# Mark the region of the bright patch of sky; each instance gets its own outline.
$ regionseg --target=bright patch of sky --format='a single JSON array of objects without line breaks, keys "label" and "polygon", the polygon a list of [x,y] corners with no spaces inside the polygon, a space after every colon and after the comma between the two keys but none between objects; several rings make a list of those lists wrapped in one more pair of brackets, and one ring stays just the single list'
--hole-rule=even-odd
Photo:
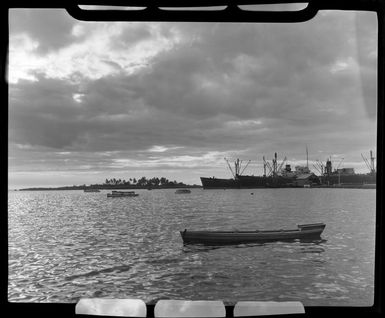
[{"label": "bright patch of sky", "polygon": [[163,51],[171,49],[181,41],[177,32],[171,32],[165,37],[161,32],[159,24],[152,24],[148,26],[149,37],[136,43],[124,42],[121,46],[119,38],[125,33],[136,32],[138,27],[136,23],[126,24],[118,23],[104,24],[94,23],[90,25],[77,23],[72,27],[72,35],[83,40],[72,43],[56,51],[43,55],[35,51],[40,45],[38,41],[32,39],[25,33],[10,36],[9,49],[10,53],[9,68],[9,83],[17,83],[19,79],[35,79],[34,73],[44,74],[49,78],[70,79],[73,74],[80,74],[84,77],[93,80],[120,72],[131,74],[141,68],[150,66],[151,59]]}]

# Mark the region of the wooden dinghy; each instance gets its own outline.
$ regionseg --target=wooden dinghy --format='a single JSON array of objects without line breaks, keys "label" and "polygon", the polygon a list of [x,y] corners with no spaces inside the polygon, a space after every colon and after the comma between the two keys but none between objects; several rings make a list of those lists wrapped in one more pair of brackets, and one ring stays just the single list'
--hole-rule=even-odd
[{"label": "wooden dinghy", "polygon": [[288,230],[267,230],[245,231],[190,231],[186,229],[180,233],[185,244],[194,244],[217,245],[232,244],[249,243],[273,241],[279,241],[299,239],[320,239],[320,236],[326,225],[323,223],[316,223],[312,224],[297,225],[298,229]]},{"label": "wooden dinghy", "polygon": [[133,197],[138,196],[140,195],[134,192],[136,191],[117,191],[115,190],[111,192],[113,193],[109,193],[108,192],[107,197]]}]

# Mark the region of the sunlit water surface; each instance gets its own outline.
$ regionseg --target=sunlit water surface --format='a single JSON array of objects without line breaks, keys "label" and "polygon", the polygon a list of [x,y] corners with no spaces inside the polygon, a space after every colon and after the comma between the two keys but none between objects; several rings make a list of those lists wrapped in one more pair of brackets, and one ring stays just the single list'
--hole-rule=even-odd
[{"label": "sunlit water surface", "polygon": [[[9,192],[8,226],[9,248],[9,270],[8,299],[13,302],[77,302],[80,297],[140,298],[147,302],[163,299],[221,300],[230,303],[241,300],[301,301],[308,306],[372,306],[374,293],[375,190],[349,189],[283,189],[215,190],[192,189],[191,194],[176,194],[174,189],[160,190],[138,190],[139,197],[107,198],[105,190],[98,193],[86,193],[79,191],[51,191]],[[184,246],[179,231],[186,229],[268,229],[295,228],[297,224],[323,222],[327,224],[320,241],[304,242],[297,241],[218,247]]]}]

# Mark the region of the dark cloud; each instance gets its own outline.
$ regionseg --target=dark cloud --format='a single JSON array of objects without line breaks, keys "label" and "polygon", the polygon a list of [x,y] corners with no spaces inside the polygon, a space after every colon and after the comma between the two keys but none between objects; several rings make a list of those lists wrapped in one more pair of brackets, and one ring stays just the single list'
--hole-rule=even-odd
[{"label": "dark cloud", "polygon": [[111,44],[111,49],[115,49],[119,50],[124,49],[130,49],[135,45],[145,40],[151,39],[153,35],[149,24],[137,23],[127,23],[123,29],[121,33],[111,36],[110,40]]},{"label": "dark cloud", "polygon": [[39,43],[37,50],[38,53],[43,54],[62,48],[76,40],[81,40],[81,38],[77,39],[72,33],[72,29],[78,21],[70,17],[64,9],[12,9],[9,14],[9,30],[11,35],[23,33],[28,35]]},{"label": "dark cloud", "polygon": [[77,125],[76,119],[79,114],[79,109],[71,96],[77,91],[74,85],[58,80],[39,77],[39,82],[22,81],[9,87],[9,141],[21,144],[38,145],[56,148],[61,148],[72,144],[81,130]]}]

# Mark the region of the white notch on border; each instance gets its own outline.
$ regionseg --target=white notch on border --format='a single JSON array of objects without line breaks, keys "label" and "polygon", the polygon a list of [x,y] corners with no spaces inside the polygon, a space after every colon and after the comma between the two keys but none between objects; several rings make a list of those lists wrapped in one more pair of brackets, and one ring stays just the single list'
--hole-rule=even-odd
[{"label": "white notch on border", "polygon": [[146,305],[143,300],[135,299],[119,299],[97,298],[83,298],[76,304],[75,311],[76,314],[105,316],[130,317],[147,317],[147,312]]},{"label": "white notch on border", "polygon": [[305,312],[304,307],[302,303],[297,301],[280,302],[268,301],[240,301],[235,305],[233,317],[243,317],[252,316],[269,315],[292,314],[304,314]]},{"label": "white notch on border", "polygon": [[120,11],[137,11],[146,9],[146,7],[127,6],[123,6],[97,5],[78,5],[79,8],[85,11],[109,11],[113,10]]},{"label": "white notch on border", "polygon": [[197,301],[175,300],[159,300],[155,306],[154,312],[154,316],[158,318],[171,318],[176,317],[180,318],[187,317],[208,317],[214,317],[218,318],[226,316],[226,312],[225,307],[222,301]]}]

